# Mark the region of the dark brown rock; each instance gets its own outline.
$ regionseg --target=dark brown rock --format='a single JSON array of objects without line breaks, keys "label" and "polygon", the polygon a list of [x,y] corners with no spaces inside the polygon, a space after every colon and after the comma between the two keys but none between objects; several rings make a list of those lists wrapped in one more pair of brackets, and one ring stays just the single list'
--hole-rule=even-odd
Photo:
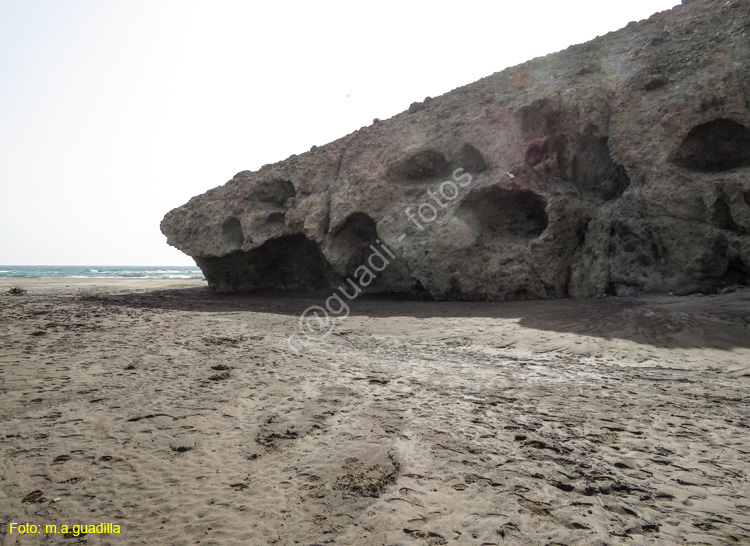
[{"label": "dark brown rock", "polygon": [[225,290],[337,288],[350,276],[356,283],[373,252],[384,244],[395,255],[364,291],[425,294],[438,299],[520,299],[717,291],[750,279],[750,4],[744,0],[705,0],[686,4],[592,41],[506,70],[436,98],[413,104],[408,111],[256,172],[245,172],[167,214],[161,226],[170,243],[195,258],[213,288]]}]

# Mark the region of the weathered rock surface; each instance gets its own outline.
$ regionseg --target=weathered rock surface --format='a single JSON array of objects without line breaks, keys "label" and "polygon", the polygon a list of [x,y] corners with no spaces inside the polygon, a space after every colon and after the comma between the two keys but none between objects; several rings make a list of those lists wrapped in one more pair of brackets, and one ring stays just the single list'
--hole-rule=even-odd
[{"label": "weathered rock surface", "polygon": [[750,281],[750,3],[746,0],[692,1],[590,42],[506,70],[436,98],[413,104],[406,112],[255,172],[245,172],[167,214],[160,227],[170,243],[195,259],[213,288],[224,291],[336,288],[349,278],[362,287],[362,266],[383,243],[395,256],[365,291],[421,294],[439,299],[519,299],[716,291]]}]

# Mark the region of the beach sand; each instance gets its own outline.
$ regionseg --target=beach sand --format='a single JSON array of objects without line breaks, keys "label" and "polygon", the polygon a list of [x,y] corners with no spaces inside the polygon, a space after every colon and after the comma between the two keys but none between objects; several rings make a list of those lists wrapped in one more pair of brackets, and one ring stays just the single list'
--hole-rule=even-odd
[{"label": "beach sand", "polygon": [[[210,293],[203,281],[185,280],[0,280],[0,544],[439,545],[595,545],[750,544],[750,290],[717,296],[481,303],[441,303],[368,299],[352,302],[352,314],[328,336],[295,354],[287,352],[286,338],[297,330],[299,314],[310,305],[322,305],[326,296],[227,296]],[[120,534],[45,535],[45,525],[94,525],[107,522],[120,526]],[[11,522],[40,525],[36,535],[9,533]],[[28,290],[24,295],[3,295],[16,284]]]}]

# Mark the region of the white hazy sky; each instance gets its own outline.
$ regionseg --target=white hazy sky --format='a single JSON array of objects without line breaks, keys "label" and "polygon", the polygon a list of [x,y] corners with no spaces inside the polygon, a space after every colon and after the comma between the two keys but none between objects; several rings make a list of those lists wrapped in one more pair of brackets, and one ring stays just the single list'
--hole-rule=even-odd
[{"label": "white hazy sky", "polygon": [[680,0],[632,0],[625,2],[582,0],[419,2],[253,2],[249,0],[0,0],[0,265],[189,265],[193,260],[167,245],[158,224],[168,210],[248,169],[252,170],[330,141],[371,123],[374,117],[388,118],[427,96],[437,96],[509,66],[580,43],[678,4]]}]

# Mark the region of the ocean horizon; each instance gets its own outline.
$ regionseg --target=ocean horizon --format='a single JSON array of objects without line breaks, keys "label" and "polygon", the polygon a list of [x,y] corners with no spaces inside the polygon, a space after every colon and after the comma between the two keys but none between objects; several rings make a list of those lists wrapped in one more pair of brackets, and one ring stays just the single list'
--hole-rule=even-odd
[{"label": "ocean horizon", "polygon": [[49,278],[138,278],[161,279],[200,279],[204,278],[202,271],[196,266],[102,266],[92,265],[64,266],[46,265],[40,266],[0,265],[0,279]]}]

